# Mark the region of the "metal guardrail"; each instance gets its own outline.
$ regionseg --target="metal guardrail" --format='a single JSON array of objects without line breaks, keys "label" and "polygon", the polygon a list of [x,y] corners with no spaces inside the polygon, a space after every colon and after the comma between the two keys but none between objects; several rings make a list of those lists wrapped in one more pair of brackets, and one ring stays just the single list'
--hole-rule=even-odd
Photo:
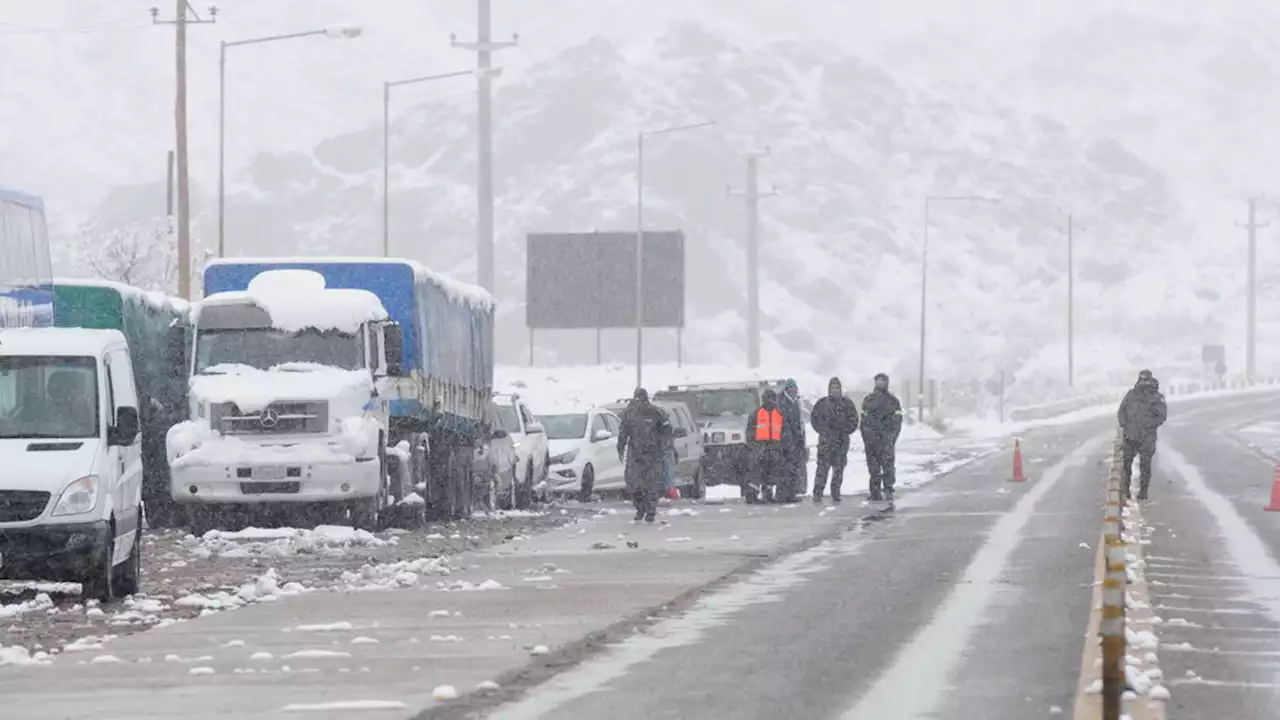
[{"label": "metal guardrail", "polygon": [[1127,550],[1123,535],[1124,524],[1122,506],[1128,497],[1129,489],[1122,476],[1123,438],[1117,430],[1109,472],[1104,518],[1105,572],[1103,583],[1100,631],[1102,650],[1102,720],[1120,720],[1122,713],[1122,697],[1126,688],[1126,629],[1125,604],[1128,581]]}]

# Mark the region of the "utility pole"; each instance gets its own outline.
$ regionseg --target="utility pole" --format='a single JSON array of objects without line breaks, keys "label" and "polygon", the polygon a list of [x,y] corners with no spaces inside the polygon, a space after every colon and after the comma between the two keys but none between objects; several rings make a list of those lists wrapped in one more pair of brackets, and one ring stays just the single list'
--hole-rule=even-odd
[{"label": "utility pole", "polygon": [[1067,306],[1067,367],[1069,387],[1074,388],[1074,229],[1073,216],[1068,213],[1067,222],[1067,287],[1068,291]]},{"label": "utility pole", "polygon": [[171,24],[176,26],[176,79],[175,108],[177,213],[178,296],[189,301],[191,294],[190,199],[187,129],[187,72],[186,51],[187,25],[192,24],[216,24],[218,9],[214,7],[209,8],[209,19],[204,19],[191,6],[189,0],[177,0],[174,20],[159,20],[159,8],[154,7],[150,9],[153,24]]},{"label": "utility pole", "polygon": [[1247,288],[1247,328],[1246,351],[1246,380],[1252,384],[1256,376],[1256,242],[1257,230],[1269,226],[1268,222],[1258,223],[1256,218],[1258,198],[1249,198],[1248,203],[1248,223],[1235,223],[1248,231]]},{"label": "utility pole", "polygon": [[747,261],[747,344],[748,366],[753,369],[758,368],[760,363],[759,290],[759,199],[778,195],[776,188],[764,193],[759,192],[758,177],[758,160],[771,154],[768,146],[761,151],[750,152],[746,154],[747,170],[746,189],[742,191],[728,190],[729,195],[742,196],[746,201]]},{"label": "utility pole", "polygon": [[493,294],[495,288],[492,141],[492,102],[491,83],[492,53],[518,44],[518,35],[513,34],[510,41],[492,41],[491,36],[491,0],[478,0],[477,39],[473,42],[458,42],[455,35],[450,36],[451,46],[477,53],[478,106],[477,133],[478,137],[477,238],[477,283]]}]

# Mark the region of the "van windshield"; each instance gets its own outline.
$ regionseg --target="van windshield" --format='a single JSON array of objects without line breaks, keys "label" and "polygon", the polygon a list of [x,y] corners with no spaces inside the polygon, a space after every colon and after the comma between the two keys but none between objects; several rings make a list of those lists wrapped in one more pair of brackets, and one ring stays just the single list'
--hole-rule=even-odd
[{"label": "van windshield", "polygon": [[66,438],[90,438],[99,436],[99,409],[96,359],[91,357],[47,356],[0,356],[0,439]]}]

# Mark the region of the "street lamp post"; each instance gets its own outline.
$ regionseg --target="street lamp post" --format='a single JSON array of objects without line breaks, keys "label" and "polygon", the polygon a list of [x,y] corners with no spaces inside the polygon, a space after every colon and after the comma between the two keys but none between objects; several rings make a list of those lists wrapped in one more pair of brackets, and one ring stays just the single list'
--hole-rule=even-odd
[{"label": "street lamp post", "polygon": [[452,72],[392,81],[383,81],[383,167],[382,180],[383,208],[383,255],[389,258],[389,156],[390,106],[391,88],[457,77],[484,75],[488,77],[498,77],[501,73],[501,67]]},{"label": "street lamp post", "polygon": [[226,56],[227,48],[319,36],[324,36],[337,39],[353,39],[360,36],[362,30],[358,25],[338,27],[232,41],[222,41],[220,45],[219,68],[218,177],[218,257],[223,257],[225,253],[224,228],[225,204],[225,98]]},{"label": "street lamp post", "polygon": [[637,224],[635,250],[635,265],[636,279],[635,283],[636,359],[636,388],[642,387],[643,345],[643,278],[642,269],[644,226],[643,182],[645,138],[711,126],[717,124],[712,120],[670,127],[652,131],[642,131],[637,134],[637,165],[636,180],[637,202]]},{"label": "street lamp post", "polygon": [[924,208],[924,228],[922,253],[920,311],[921,317],[920,332],[918,421],[923,422],[925,390],[925,365],[927,314],[927,294],[928,240],[930,221],[930,207],[933,202],[974,202],[997,203],[1001,202],[1001,198],[969,195],[961,196],[926,196]]}]

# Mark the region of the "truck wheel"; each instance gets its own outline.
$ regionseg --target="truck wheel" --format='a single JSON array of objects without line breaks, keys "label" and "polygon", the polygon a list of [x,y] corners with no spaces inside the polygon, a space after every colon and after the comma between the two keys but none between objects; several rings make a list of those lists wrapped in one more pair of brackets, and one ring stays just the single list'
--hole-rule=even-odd
[{"label": "truck wheel", "polygon": [[592,465],[588,464],[584,467],[583,471],[579,496],[579,501],[583,503],[587,503],[591,500],[594,489],[594,470]]},{"label": "truck wheel", "polygon": [[141,552],[141,539],[142,531],[140,527],[135,536],[130,554],[126,561],[115,568],[114,591],[121,596],[135,595],[140,591],[141,568],[140,556]]},{"label": "truck wheel", "polygon": [[94,553],[94,557],[81,579],[83,599],[93,599],[105,603],[112,601],[116,596],[116,591],[114,586],[115,572],[112,562],[113,541],[115,529],[113,524],[109,528],[107,541]]},{"label": "truck wheel", "polygon": [[531,461],[527,467],[524,483],[520,483],[515,493],[515,509],[523,510],[527,509],[531,506],[534,480],[534,474],[532,462]]}]

